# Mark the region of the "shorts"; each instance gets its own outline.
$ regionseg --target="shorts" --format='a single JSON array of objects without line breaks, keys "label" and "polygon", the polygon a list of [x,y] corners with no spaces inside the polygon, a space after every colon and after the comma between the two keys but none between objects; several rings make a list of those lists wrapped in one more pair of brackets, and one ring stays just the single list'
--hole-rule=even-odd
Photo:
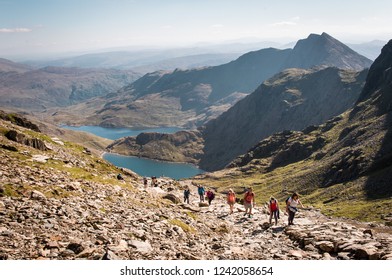
[{"label": "shorts", "polygon": [[253,204],[248,202],[244,202],[244,204],[245,210],[252,209],[253,208]]}]

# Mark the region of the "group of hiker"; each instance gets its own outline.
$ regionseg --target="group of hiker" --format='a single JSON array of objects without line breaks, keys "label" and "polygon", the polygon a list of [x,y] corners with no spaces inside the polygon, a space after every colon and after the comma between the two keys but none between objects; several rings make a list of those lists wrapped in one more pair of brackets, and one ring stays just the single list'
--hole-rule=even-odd
[{"label": "group of hiker", "polygon": [[[299,194],[295,192],[285,200],[286,204],[285,210],[288,215],[288,225],[293,225],[295,214],[298,210],[297,207],[299,206],[304,207],[299,198]],[[252,218],[252,210],[254,206],[255,200],[255,195],[252,187],[248,188],[243,197],[243,203],[245,210],[244,216],[248,215],[249,218]],[[277,225],[280,218],[280,213],[279,204],[277,198],[271,197],[268,203],[269,221],[271,225],[273,217],[275,221],[275,225]],[[199,197],[200,202],[205,202],[206,198],[208,201],[209,206],[215,197],[214,192],[210,189],[206,192],[205,188],[201,185],[197,185],[197,190]],[[234,206],[236,202],[240,202],[232,188],[228,190],[226,199],[229,206],[229,213],[230,215],[234,213]],[[184,202],[189,204],[190,192],[189,186],[185,186],[184,193]]]},{"label": "group of hiker", "polygon": [[[198,184],[197,189],[200,201],[201,202],[205,202],[205,200],[206,198],[210,206],[215,197],[215,193],[210,189],[209,189],[206,191],[204,187]],[[186,186],[184,192],[184,203],[188,203],[189,205],[190,190],[188,186]]]},{"label": "group of hiker", "polygon": [[[295,214],[298,210],[297,207],[299,206],[304,207],[299,198],[299,194],[295,192],[285,200],[285,205],[286,203],[285,210],[288,215],[288,225],[293,225]],[[255,195],[252,187],[249,187],[244,194],[242,199],[245,210],[244,216],[249,216],[247,217],[252,218],[252,211],[254,207],[255,201]],[[280,219],[280,209],[279,204],[277,198],[271,197],[268,203],[269,221],[270,225],[272,222],[273,218],[276,226],[278,223],[278,219]],[[204,186],[200,185],[196,185],[200,203],[205,203],[206,199],[210,206],[215,197],[214,191],[210,188],[206,189]],[[229,215],[234,214],[234,207],[235,203],[240,202],[241,199],[237,198],[236,194],[233,189],[229,189],[226,196],[226,200],[229,207]],[[190,198],[191,192],[189,186],[185,186],[183,194],[184,196],[184,203],[190,204]],[[152,175],[151,180],[151,187],[158,187],[158,181],[156,177]],[[143,181],[144,187],[147,187],[148,183],[148,179],[144,176]],[[117,178],[120,180],[123,178]]]}]

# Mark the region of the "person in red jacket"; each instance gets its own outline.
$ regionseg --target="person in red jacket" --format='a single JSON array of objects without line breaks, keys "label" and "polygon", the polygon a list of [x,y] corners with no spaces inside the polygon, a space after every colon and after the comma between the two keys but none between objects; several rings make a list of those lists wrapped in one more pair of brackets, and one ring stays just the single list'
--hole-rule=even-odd
[{"label": "person in red jacket", "polygon": [[278,201],[273,197],[271,197],[269,203],[269,211],[270,213],[269,222],[271,225],[272,219],[273,216],[275,220],[275,225],[277,225],[279,217],[279,208]]}]

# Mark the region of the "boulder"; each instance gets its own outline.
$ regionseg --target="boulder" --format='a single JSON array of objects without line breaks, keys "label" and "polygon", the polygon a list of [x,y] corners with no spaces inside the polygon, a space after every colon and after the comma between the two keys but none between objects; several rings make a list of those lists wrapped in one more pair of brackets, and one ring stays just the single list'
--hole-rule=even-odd
[{"label": "boulder", "polygon": [[33,190],[30,196],[30,198],[34,200],[38,200],[42,201],[46,200],[46,196],[42,193],[36,190]]},{"label": "boulder", "polygon": [[107,250],[103,256],[102,255],[101,260],[120,260],[120,258],[113,252],[109,250]]},{"label": "boulder", "polygon": [[76,254],[80,254],[85,249],[83,245],[79,243],[71,243],[65,248],[72,251]]},{"label": "boulder", "polygon": [[161,198],[169,200],[175,204],[177,204],[181,202],[181,201],[176,195],[172,194],[166,194]]},{"label": "boulder", "polygon": [[130,240],[128,243],[129,246],[134,248],[138,251],[144,253],[148,253],[153,250],[149,242],[147,241],[146,241]]},{"label": "boulder", "polygon": [[206,202],[199,202],[198,206],[199,204],[199,207],[209,207],[209,204]]},{"label": "boulder", "polygon": [[321,250],[325,252],[331,253],[329,252],[334,252],[335,247],[333,243],[330,241],[321,241],[316,243],[316,247],[317,247]]}]

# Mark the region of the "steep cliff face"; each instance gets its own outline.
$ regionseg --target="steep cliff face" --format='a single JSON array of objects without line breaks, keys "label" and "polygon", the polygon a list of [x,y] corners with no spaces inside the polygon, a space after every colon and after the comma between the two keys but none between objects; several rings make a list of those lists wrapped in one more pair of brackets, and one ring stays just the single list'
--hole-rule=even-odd
[{"label": "steep cliff face", "polygon": [[300,130],[310,125],[320,124],[328,119],[345,111],[355,103],[360,93],[364,83],[367,71],[358,72],[333,68],[307,70],[293,69],[286,70],[265,82],[253,93],[239,102],[218,118],[208,123],[203,130],[203,135],[205,142],[204,155],[200,162],[200,166],[208,170],[214,170],[222,168],[237,156],[245,152],[259,141],[274,133],[285,130]]}]

